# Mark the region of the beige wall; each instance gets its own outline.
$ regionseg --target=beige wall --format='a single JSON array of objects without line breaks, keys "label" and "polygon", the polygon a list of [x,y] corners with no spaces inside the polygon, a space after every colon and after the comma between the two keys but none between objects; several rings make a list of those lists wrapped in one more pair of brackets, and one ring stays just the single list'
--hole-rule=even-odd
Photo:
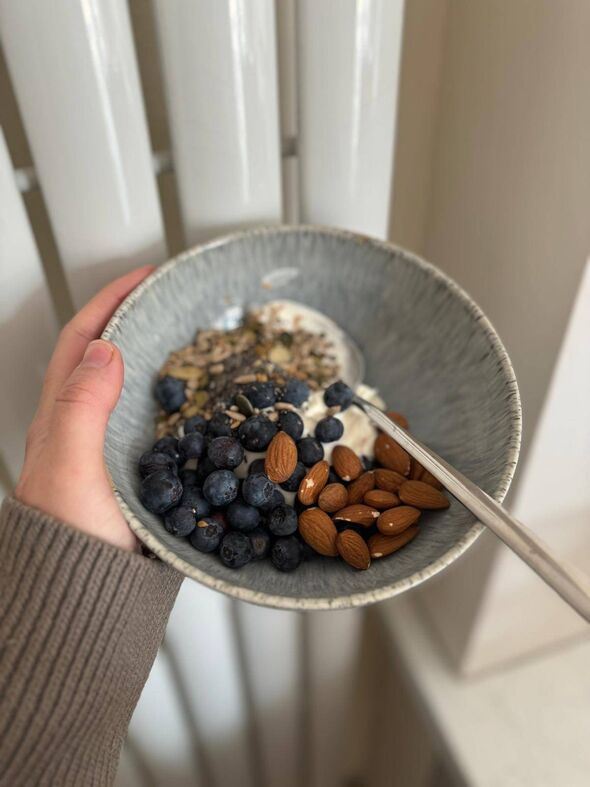
[{"label": "beige wall", "polygon": [[[514,363],[523,398],[526,448],[535,425],[585,259],[590,251],[590,93],[588,79],[590,72],[590,3],[586,0],[449,0],[440,91],[422,253],[458,280],[480,303],[504,339]],[[429,37],[419,49],[426,59],[439,61],[438,53],[429,54]]]},{"label": "beige wall", "polygon": [[[415,166],[406,161],[407,178],[397,177],[392,236],[414,240],[415,248],[454,277],[478,300],[498,330],[512,356],[521,390],[524,413],[524,450],[528,449],[590,245],[590,93],[588,79],[590,72],[590,3],[585,0],[449,0],[445,29],[442,35],[442,71],[439,76],[438,106],[431,144],[422,144],[420,167],[427,158],[428,203],[421,232],[407,233],[408,222],[399,227],[396,214],[405,201],[415,198],[415,188],[409,179]],[[520,565],[505,556],[496,539],[486,534],[466,557],[420,590],[419,596],[452,655],[470,671],[539,646],[530,610],[547,610],[547,591],[527,572],[527,588],[515,599],[490,596],[490,587],[505,587]],[[428,139],[429,114],[417,112],[416,82],[405,87],[406,101],[414,106],[413,116],[400,106],[402,124],[413,117],[413,127],[406,130],[406,137]],[[475,642],[501,637],[501,623],[513,611],[510,653],[499,647],[493,655],[474,650]],[[557,522],[545,536],[559,554],[567,555],[572,539],[568,521]],[[418,74],[430,71],[430,82],[441,59],[440,53],[425,47]],[[568,610],[556,602],[553,619],[544,618],[548,629],[560,630],[556,616],[567,618]],[[549,485],[545,491],[549,504],[556,492]],[[529,611],[522,611],[517,602],[529,599]],[[567,454],[555,456],[556,463],[568,463]],[[397,153],[408,156],[413,147],[407,145]],[[432,39],[433,31],[428,29],[423,40]],[[426,27],[436,18],[430,14]]]}]

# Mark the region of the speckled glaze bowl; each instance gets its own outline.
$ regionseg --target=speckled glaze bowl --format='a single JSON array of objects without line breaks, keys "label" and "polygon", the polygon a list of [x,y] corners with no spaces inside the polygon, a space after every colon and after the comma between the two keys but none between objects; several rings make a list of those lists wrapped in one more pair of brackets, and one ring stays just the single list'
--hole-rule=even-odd
[{"label": "speckled glaze bowl", "polygon": [[430,264],[390,244],[338,230],[312,227],[273,227],[245,231],[186,252],[160,267],[129,296],[111,319],[103,335],[121,348],[126,367],[124,391],[110,422],[106,445],[106,460],[122,510],[139,539],[160,558],[202,584],[243,600],[279,608],[320,609],[359,606],[394,596],[426,580],[450,564],[473,543],[483,528],[456,500],[445,513],[423,514],[419,535],[397,554],[374,562],[368,571],[355,571],[341,561],[324,557],[301,565],[294,573],[280,573],[267,561],[252,563],[237,571],[224,567],[216,556],[197,552],[187,541],[168,535],[159,518],[145,511],[138,498],[137,458],[153,444],[156,407],[152,394],[154,378],[169,352],[190,342],[197,328],[209,326],[231,304],[259,303],[280,297],[299,301],[325,313],[348,332],[366,356],[366,382],[377,388],[390,407],[407,414],[413,433],[501,502],[511,481],[519,453],[521,422],[519,393],[510,360],[494,329],[476,304],[450,279]]}]

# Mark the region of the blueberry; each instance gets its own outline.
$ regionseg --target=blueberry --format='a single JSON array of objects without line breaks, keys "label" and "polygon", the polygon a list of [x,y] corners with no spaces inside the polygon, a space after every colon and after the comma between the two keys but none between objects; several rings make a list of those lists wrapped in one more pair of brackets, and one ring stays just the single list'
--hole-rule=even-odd
[{"label": "blueberry", "polygon": [[239,481],[235,474],[229,470],[223,469],[221,470],[216,470],[209,475],[204,482],[203,491],[205,497],[211,504],[217,507],[223,507],[228,505],[237,497],[239,486]]},{"label": "blueberry", "polygon": [[354,393],[351,388],[342,381],[338,381],[328,386],[324,393],[324,401],[327,406],[330,407],[340,406],[342,410],[346,410],[351,405]]},{"label": "blueberry", "polygon": [[178,474],[184,488],[198,485],[198,476],[196,470],[192,469],[183,468]]},{"label": "blueberry", "polygon": [[293,507],[283,503],[272,510],[268,517],[268,527],[271,533],[276,536],[288,536],[293,534],[297,531],[298,521],[297,513]]},{"label": "blueberry", "polygon": [[334,483],[342,483],[341,479],[337,475],[330,467],[327,483],[326,485]]},{"label": "blueberry", "polygon": [[204,455],[208,454],[208,449],[211,443],[215,438],[216,440],[216,436],[209,433],[204,434]]},{"label": "blueberry", "polygon": [[213,439],[208,448],[208,458],[219,468],[234,469],[240,465],[244,459],[244,448],[235,437],[222,436]]},{"label": "blueberry", "polygon": [[281,411],[278,419],[279,428],[290,436],[296,441],[300,439],[303,433],[304,425],[302,418],[297,413],[290,411]]},{"label": "blueberry", "polygon": [[248,468],[248,475],[255,473],[264,473],[265,469],[265,458],[258,458],[251,462]]},{"label": "blueberry", "polygon": [[143,478],[158,470],[167,470],[172,472],[176,472],[176,464],[174,460],[168,453],[152,451],[147,451],[140,457],[139,464],[139,475]]},{"label": "blueberry", "polygon": [[197,477],[197,484],[202,486],[209,475],[217,469],[215,465],[211,461],[208,457],[202,457],[198,462],[196,471]]},{"label": "blueberry", "polygon": [[187,536],[195,529],[196,523],[195,513],[192,509],[181,506],[170,510],[164,517],[164,526],[167,531],[173,535],[181,537]]},{"label": "blueberry", "polygon": [[155,395],[162,408],[168,413],[173,413],[179,410],[186,400],[185,389],[185,382],[176,378],[169,376],[161,377],[156,383],[155,388]]},{"label": "blueberry", "polygon": [[199,432],[192,432],[182,437],[178,442],[178,449],[180,454],[184,461],[191,459],[197,459],[201,457],[204,451],[205,437]]},{"label": "blueberry", "polygon": [[269,553],[271,544],[271,539],[267,530],[262,527],[258,527],[248,533],[251,542],[253,553],[252,559],[263,559]]},{"label": "blueberry", "polygon": [[365,455],[361,455],[361,460],[363,467],[365,471],[373,470],[375,466],[375,462],[374,459],[369,457]]},{"label": "blueberry", "polygon": [[143,479],[140,489],[140,499],[145,508],[155,514],[161,514],[176,505],[179,501],[183,492],[183,487],[177,475],[167,470],[158,470]]},{"label": "blueberry", "polygon": [[257,408],[262,409],[273,406],[276,401],[275,385],[271,382],[256,382],[245,386],[243,393],[253,406]]},{"label": "blueberry", "polygon": [[252,543],[246,534],[237,532],[230,532],[225,535],[222,540],[220,550],[220,558],[224,565],[230,568],[239,568],[246,564],[252,559],[253,555]]},{"label": "blueberry", "polygon": [[222,412],[215,412],[208,423],[207,434],[213,437],[227,436],[231,436],[232,432],[231,425],[231,420],[229,416]]},{"label": "blueberry", "polygon": [[323,418],[316,424],[315,433],[315,437],[320,441],[324,443],[334,442],[340,439],[344,432],[344,424],[337,418],[328,416],[328,417]]},{"label": "blueberry", "polygon": [[209,515],[211,508],[209,501],[204,496],[201,490],[196,486],[189,486],[184,489],[180,503],[181,506],[193,510],[197,518],[201,518]]},{"label": "blueberry", "polygon": [[182,458],[178,448],[178,439],[172,436],[167,436],[158,440],[154,445],[152,451],[166,453],[179,465],[182,463]]},{"label": "blueberry", "polygon": [[184,431],[185,435],[190,433],[197,432],[204,434],[206,431],[208,422],[203,416],[199,415],[195,415],[187,419],[184,423]]},{"label": "blueberry", "polygon": [[229,526],[227,520],[226,515],[224,510],[218,510],[211,513],[210,517],[220,524],[224,531],[227,531]]},{"label": "blueberry", "polygon": [[238,435],[244,447],[249,451],[260,452],[266,449],[277,432],[277,426],[264,415],[256,415],[249,418],[241,424],[238,430]]},{"label": "blueberry", "polygon": [[261,473],[257,473],[249,476],[243,482],[242,492],[245,502],[252,506],[259,507],[269,503],[275,490],[275,486],[265,474]]},{"label": "blueberry", "polygon": [[310,437],[304,437],[297,443],[298,457],[301,462],[308,467],[323,459],[324,455],[324,449],[321,443],[317,439]]},{"label": "blueberry", "polygon": [[275,543],[271,552],[271,559],[274,566],[281,571],[287,572],[296,569],[302,561],[302,551],[300,543],[295,537],[291,536],[286,538],[279,538]]},{"label": "blueberry", "polygon": [[201,552],[209,553],[217,550],[220,544],[224,534],[224,527],[214,517],[202,517],[197,523],[189,538],[191,545]]},{"label": "blueberry", "polygon": [[298,515],[302,513],[308,506],[304,504],[299,500],[298,496],[295,496],[293,503],[293,506],[295,510]]},{"label": "blueberry", "polygon": [[236,530],[245,532],[250,531],[257,527],[260,522],[260,513],[258,509],[239,500],[234,500],[227,509],[226,515],[229,526]]},{"label": "blueberry", "polygon": [[269,501],[261,505],[260,508],[263,512],[270,512],[278,506],[282,505],[285,501],[284,497],[278,488],[275,485],[275,487]]},{"label": "blueberry", "polygon": [[302,480],[306,474],[307,470],[304,464],[300,461],[298,461],[294,471],[288,480],[279,485],[286,491],[293,492],[297,491]]},{"label": "blueberry", "polygon": [[303,380],[292,378],[287,381],[287,382],[281,392],[281,400],[288,403],[298,406],[302,405],[310,396],[310,388]]}]

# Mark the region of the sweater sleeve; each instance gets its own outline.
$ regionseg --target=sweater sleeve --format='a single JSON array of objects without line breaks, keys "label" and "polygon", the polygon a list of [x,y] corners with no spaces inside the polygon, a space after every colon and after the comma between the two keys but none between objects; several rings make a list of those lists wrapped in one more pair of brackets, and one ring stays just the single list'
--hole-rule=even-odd
[{"label": "sweater sleeve", "polygon": [[122,742],[132,713],[152,665],[181,582],[182,576],[162,562],[120,550],[76,530],[9,497],[0,510],[0,785],[14,787],[29,785],[111,785],[115,776]]}]

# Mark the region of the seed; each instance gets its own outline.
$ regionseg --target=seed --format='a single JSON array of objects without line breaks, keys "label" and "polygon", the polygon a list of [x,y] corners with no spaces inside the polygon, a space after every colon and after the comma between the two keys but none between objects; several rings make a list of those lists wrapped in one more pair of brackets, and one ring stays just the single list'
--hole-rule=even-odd
[{"label": "seed", "polygon": [[430,485],[439,490],[443,490],[443,486],[441,482],[432,475],[429,471],[423,470],[419,480]]},{"label": "seed", "polygon": [[407,418],[402,414],[398,412],[392,411],[387,411],[387,417],[398,425],[405,429],[409,429],[409,424]]},{"label": "seed", "polygon": [[242,394],[237,394],[235,398],[235,402],[240,412],[247,417],[249,417],[254,414],[254,409],[251,403],[247,397]]},{"label": "seed", "polygon": [[382,490],[377,489],[368,491],[364,496],[363,503],[369,506],[384,511],[399,505],[400,501],[398,497],[395,493]]},{"label": "seed", "polygon": [[238,422],[241,422],[246,420],[246,416],[239,412],[233,411],[235,410],[230,409],[224,411],[226,415]]},{"label": "seed", "polygon": [[418,525],[413,524],[397,535],[386,536],[379,532],[371,536],[368,541],[368,546],[371,558],[379,558],[384,557],[393,553],[401,548],[415,537],[418,532]]}]

